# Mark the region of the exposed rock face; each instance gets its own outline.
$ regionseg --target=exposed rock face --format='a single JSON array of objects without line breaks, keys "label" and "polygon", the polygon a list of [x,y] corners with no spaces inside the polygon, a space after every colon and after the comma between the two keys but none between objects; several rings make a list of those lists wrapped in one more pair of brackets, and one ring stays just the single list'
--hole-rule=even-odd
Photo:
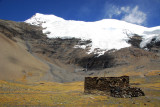
[{"label": "exposed rock face", "polygon": [[97,57],[97,55],[92,55],[84,57],[80,59],[77,59],[76,63],[77,63],[84,68],[88,69],[89,70],[93,70],[94,69],[98,70],[106,68],[109,68],[113,66],[114,64],[114,60],[113,62],[114,58],[113,56],[106,53],[107,54],[105,54],[101,56]]},{"label": "exposed rock face", "polygon": [[81,40],[79,39],[74,38],[68,39],[54,38],[56,39],[48,39],[40,40],[36,42],[33,43],[33,51],[36,53],[41,54],[48,57],[52,59],[56,59],[60,60],[65,63],[68,64],[75,63],[75,59],[87,55],[86,50],[84,50],[79,48],[75,48],[73,47],[81,42]]},{"label": "exposed rock face", "polygon": [[28,40],[43,39],[41,38],[45,37],[43,33],[42,34],[42,29],[41,27],[33,26],[30,25],[26,23],[20,22],[8,21],[0,20],[0,32],[4,34],[11,39],[11,38],[16,37],[18,37],[24,40]]},{"label": "exposed rock face", "polygon": [[100,91],[104,92],[103,94],[105,93],[111,95],[113,97],[121,98],[125,98],[134,97],[143,96],[145,95],[143,91],[139,88],[133,87],[135,88],[131,88],[129,85],[129,76],[123,76],[121,77],[85,77],[84,91],[85,93],[96,94],[97,94],[99,90]]},{"label": "exposed rock face", "polygon": [[[156,38],[153,38],[150,43],[149,42],[145,48],[149,49],[150,51],[160,53],[160,41],[157,41]],[[160,35],[159,34],[159,36],[160,36]]]},{"label": "exposed rock face", "polygon": [[140,44],[142,41],[142,37],[136,34],[134,36],[130,37],[129,38],[128,43],[129,43],[133,46],[137,48],[140,48]]},{"label": "exposed rock face", "polygon": [[[160,41],[159,41],[155,38],[157,38],[155,35],[154,39],[153,37],[149,43],[146,43],[148,44],[144,47],[142,48],[145,48],[152,52],[158,52],[159,54],[160,50]],[[129,38],[128,43],[130,43],[133,47],[138,48],[140,48],[140,44],[142,41],[142,37],[136,34],[134,36],[130,37]],[[160,36],[159,34],[158,36]]]}]

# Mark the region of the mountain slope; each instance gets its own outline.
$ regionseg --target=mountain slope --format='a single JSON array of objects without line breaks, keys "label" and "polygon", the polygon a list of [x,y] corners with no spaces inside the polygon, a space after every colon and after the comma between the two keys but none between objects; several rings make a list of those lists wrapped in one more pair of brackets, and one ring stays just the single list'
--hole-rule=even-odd
[{"label": "mountain slope", "polygon": [[28,81],[40,80],[41,76],[42,75],[46,73],[46,72],[49,68],[44,64],[38,60],[36,59],[30,54],[24,48],[20,46],[15,42],[11,40],[7,37],[1,33],[0,34],[0,50],[1,48],[0,57],[0,61],[0,79],[3,80],[9,80],[7,79],[14,80],[20,80],[31,79]]},{"label": "mountain slope", "polygon": [[[90,44],[93,43],[92,40],[83,40],[79,38],[49,38],[44,34],[42,32],[43,28],[40,26],[36,26],[32,25],[22,22],[16,22],[10,21],[0,20],[0,32],[6,37],[14,43],[19,46],[29,54],[34,59],[28,58],[28,60],[32,61],[36,60],[44,64],[48,69],[44,71],[43,76],[38,74],[42,74],[39,69],[36,73],[37,75],[32,76],[31,73],[27,74],[25,72],[29,72],[29,67],[22,67],[25,71],[23,76],[28,80],[34,80],[38,81],[40,80],[44,81],[67,82],[83,80],[83,77],[86,76],[92,75],[96,76],[100,74],[104,74],[104,71],[109,73],[111,75],[115,74],[120,76],[125,74],[131,70],[131,73],[135,73],[143,70],[142,75],[151,70],[159,70],[160,68],[159,64],[160,60],[159,54],[160,52],[159,43],[157,39],[153,39],[151,43],[148,47],[149,51],[139,48],[141,42],[143,38],[141,36],[137,35],[132,36],[128,35],[127,36],[129,40],[127,44],[133,45],[130,47],[123,48],[119,50],[115,50],[113,49],[108,51],[104,51],[105,53],[100,55],[93,53],[88,54],[87,52],[90,50]],[[12,63],[8,61],[4,63],[1,60],[2,65],[5,65],[6,69],[7,69],[7,63]],[[21,58],[22,62],[32,64],[25,59]],[[14,53],[15,51],[14,49],[8,49],[9,53]],[[2,60],[9,60],[4,56],[6,55],[2,54]],[[95,49],[96,53],[102,53],[99,49]],[[24,63],[17,63],[16,67],[17,66],[22,66],[20,65]],[[1,49],[5,49],[3,43]],[[38,67],[39,63],[34,63],[37,67]],[[21,76],[22,71],[18,71],[17,76],[19,72]],[[16,68],[13,74],[16,75]],[[13,70],[6,70],[8,73]],[[10,69],[14,70],[14,67],[10,67]],[[86,49],[81,47],[86,46]],[[10,78],[7,75],[6,78]],[[17,54],[18,55],[21,57],[21,55]],[[16,51],[20,53],[22,52]],[[148,66],[153,65],[155,66]],[[31,79],[29,78],[34,77]],[[140,66],[143,65],[143,67]],[[156,52],[155,50],[156,47]]]},{"label": "mountain slope", "polygon": [[[72,72],[74,67],[70,66],[68,66],[55,58],[50,58],[48,55],[53,52],[52,45],[52,40],[50,40],[42,33],[41,28],[41,27],[32,26],[23,22],[16,22],[10,21],[0,20],[0,30],[1,36],[0,34],[1,40],[0,47],[2,52],[0,54],[1,55],[0,68],[2,68],[2,71],[0,71],[0,79],[12,80],[19,79],[17,80],[34,81],[45,81],[64,82],[68,82],[82,80],[84,76],[76,74],[77,73]],[[46,54],[40,54],[37,52],[45,52]],[[49,53],[47,54],[47,49]]]}]

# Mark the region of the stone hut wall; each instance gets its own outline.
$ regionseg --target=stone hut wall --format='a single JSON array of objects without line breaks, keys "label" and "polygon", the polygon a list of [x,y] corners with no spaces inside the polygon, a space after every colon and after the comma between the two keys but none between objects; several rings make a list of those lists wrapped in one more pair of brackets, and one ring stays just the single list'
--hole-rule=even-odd
[{"label": "stone hut wall", "polygon": [[85,93],[93,93],[91,92],[96,90],[101,91],[110,92],[112,88],[116,87],[123,88],[129,87],[129,76],[122,76],[120,77],[85,77],[84,90]]}]

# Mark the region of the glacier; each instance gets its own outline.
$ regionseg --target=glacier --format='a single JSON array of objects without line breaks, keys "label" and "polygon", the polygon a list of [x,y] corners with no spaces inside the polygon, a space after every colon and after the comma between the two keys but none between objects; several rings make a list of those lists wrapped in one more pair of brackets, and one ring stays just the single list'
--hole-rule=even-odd
[{"label": "glacier", "polygon": [[[160,41],[160,26],[149,28],[142,26],[134,24],[129,23],[124,21],[113,19],[105,19],[97,21],[92,22],[88,22],[71,20],[66,20],[62,18],[58,17],[54,15],[48,15],[37,13],[29,19],[24,22],[28,23],[32,25],[41,26],[42,26],[43,30],[43,33],[47,35],[48,38],[79,38],[82,40],[91,40],[92,42],[90,45],[90,50],[88,53],[94,52],[96,48],[97,49],[102,50],[97,54],[102,54],[106,51],[113,49],[117,49],[116,50],[130,46],[130,44],[126,42],[129,38],[128,39],[128,35],[132,36],[135,34],[137,34],[143,38],[142,43],[141,41],[140,47],[143,48],[150,42],[153,37],[156,37],[157,41]],[[87,46],[74,46],[77,47],[84,48]]]}]

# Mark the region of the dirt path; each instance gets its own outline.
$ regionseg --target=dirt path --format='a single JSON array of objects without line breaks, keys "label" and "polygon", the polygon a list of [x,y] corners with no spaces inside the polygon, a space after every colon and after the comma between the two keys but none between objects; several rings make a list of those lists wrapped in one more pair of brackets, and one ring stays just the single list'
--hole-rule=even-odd
[{"label": "dirt path", "polygon": [[67,72],[67,71],[53,64],[52,64],[49,62],[35,55],[32,51],[31,45],[30,45],[28,41],[26,41],[26,46],[28,50],[28,52],[38,60],[42,62],[48,66],[49,68],[49,69],[42,79],[42,80],[49,81],[59,82],[62,83],[67,82],[78,81],[83,80],[84,77],[76,74],[76,73]]}]

